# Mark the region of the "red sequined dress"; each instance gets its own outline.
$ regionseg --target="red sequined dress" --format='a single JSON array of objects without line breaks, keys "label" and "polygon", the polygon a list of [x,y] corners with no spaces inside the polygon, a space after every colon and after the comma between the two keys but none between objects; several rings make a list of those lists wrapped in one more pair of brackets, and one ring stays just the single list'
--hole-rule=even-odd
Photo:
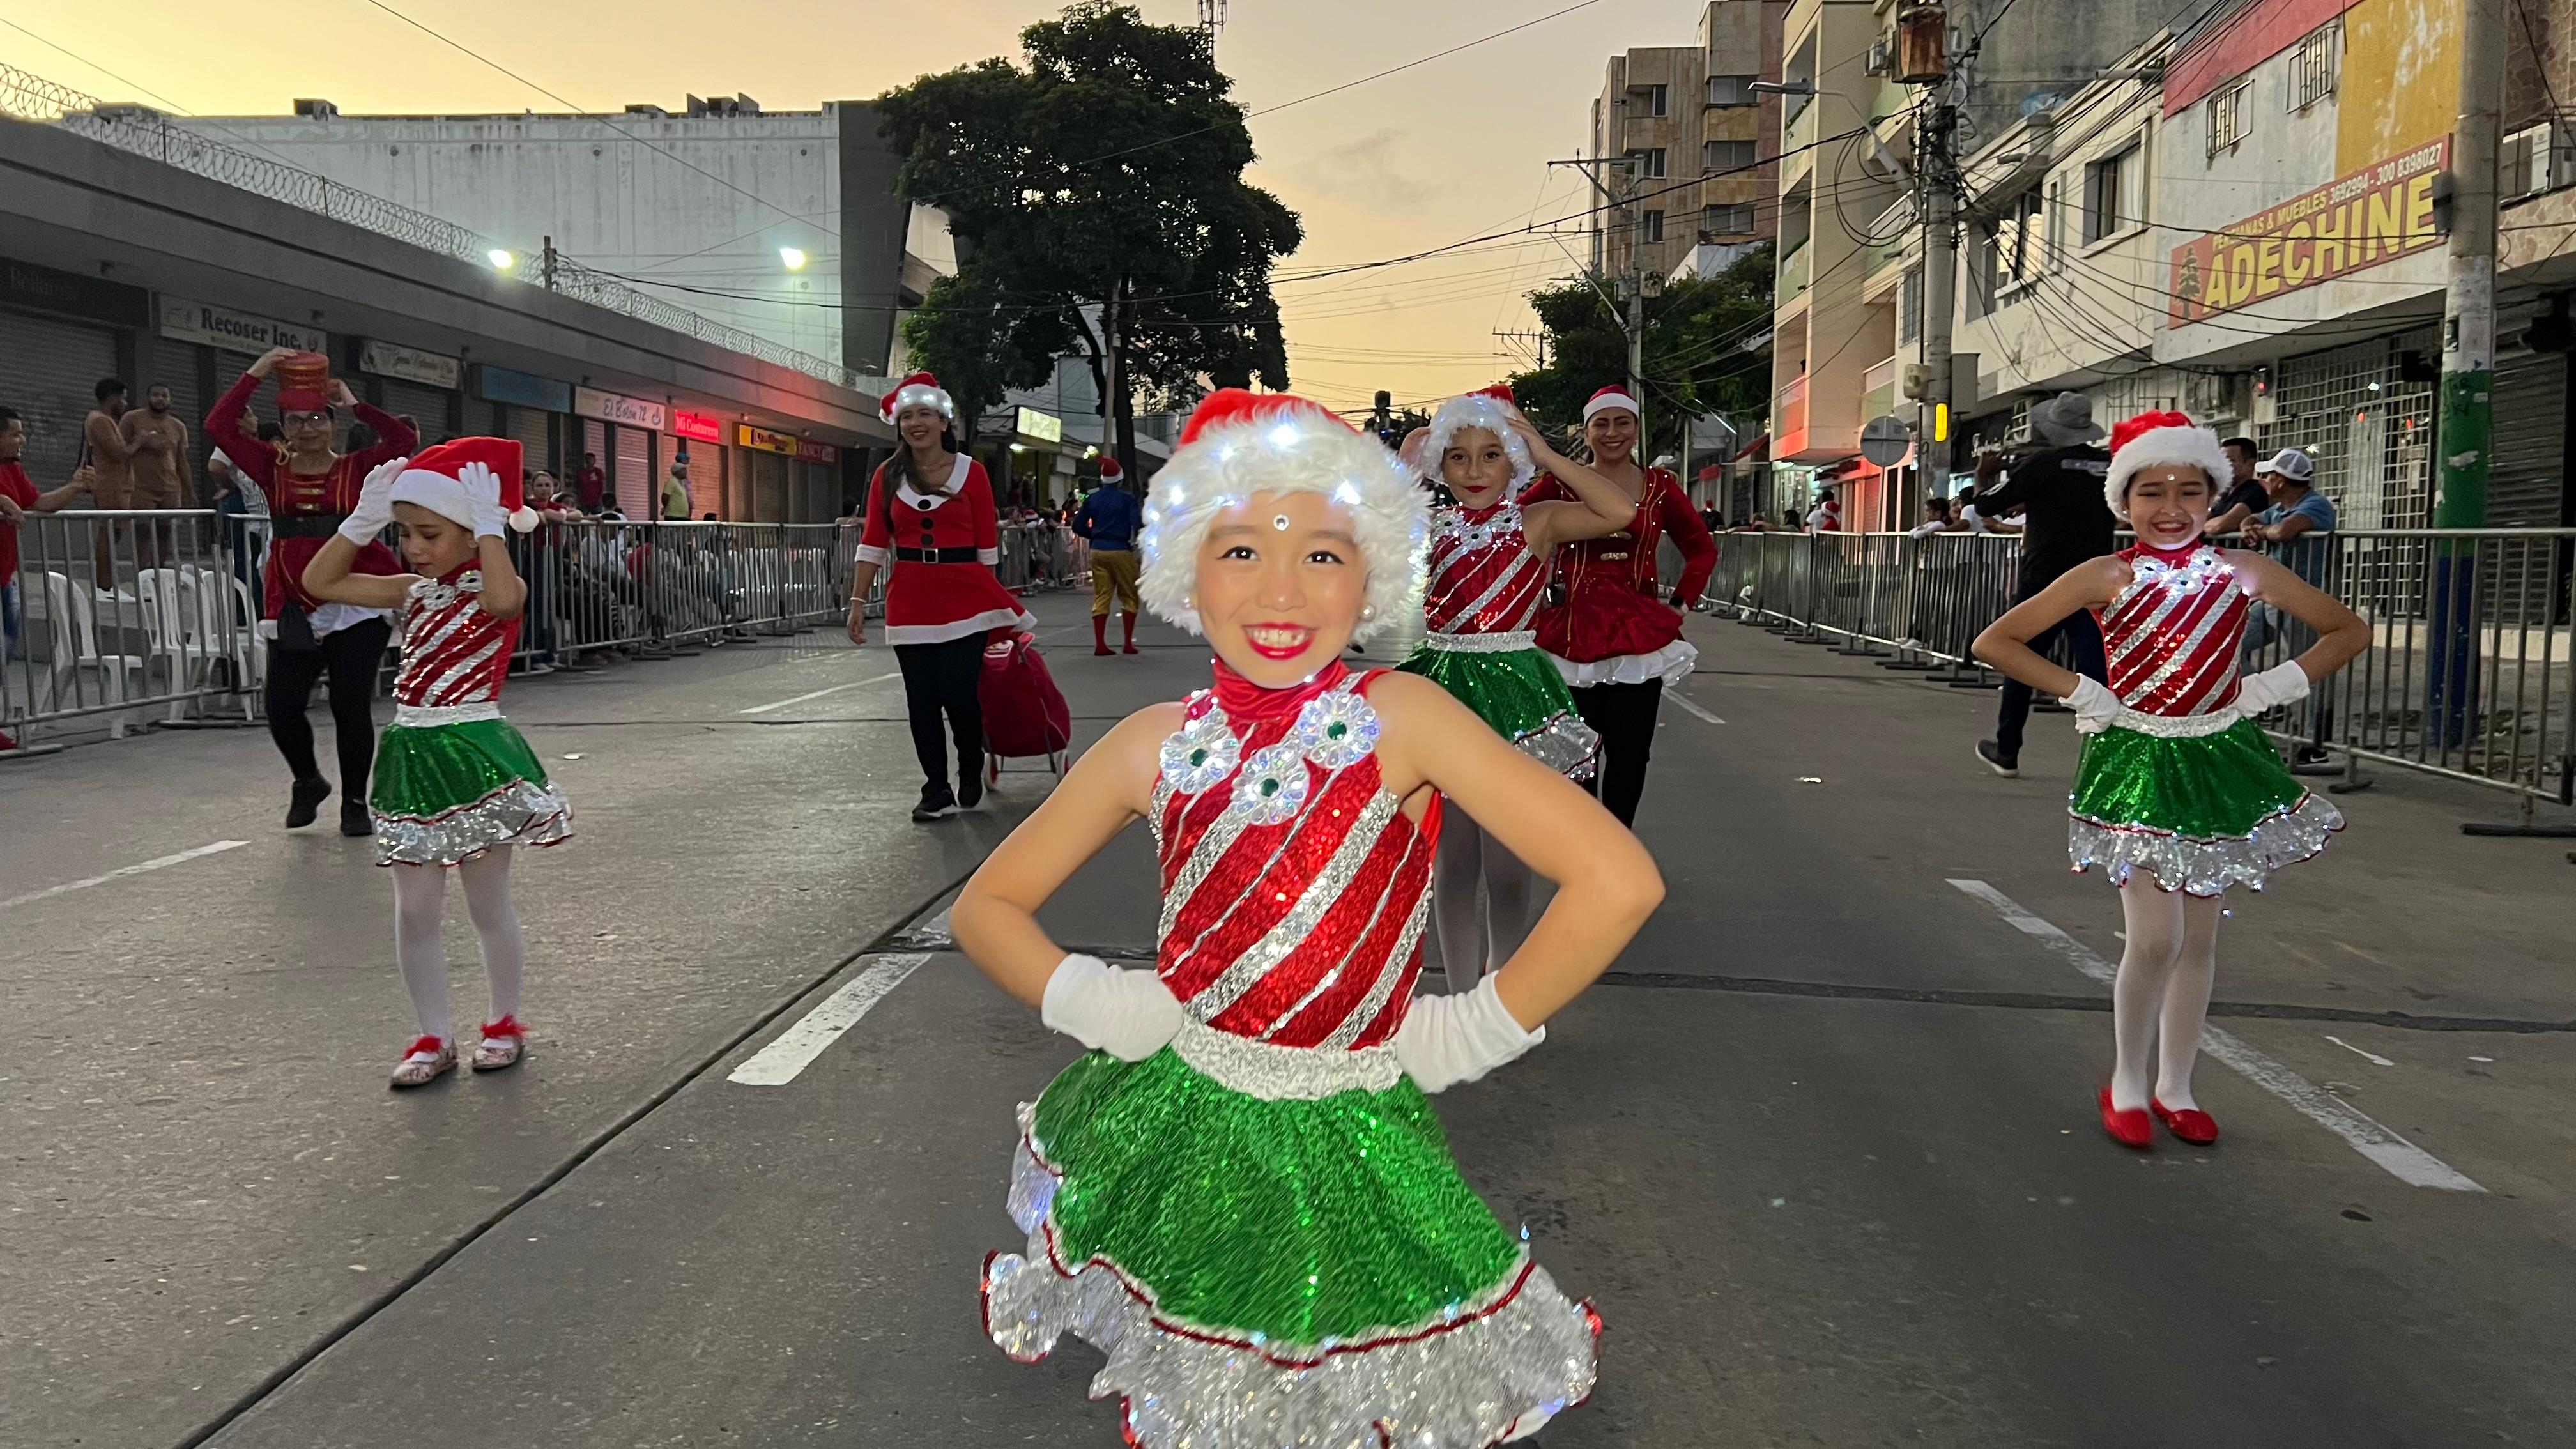
[{"label": "red sequined dress", "polygon": [[[1675,476],[1665,469],[1646,468],[1636,516],[1630,527],[1605,536],[1563,544],[1554,553],[1555,578],[1562,600],[1541,610],[1536,620],[1538,646],[1556,659],[1567,683],[1575,687],[1609,683],[1675,682],[1690,674],[1698,651],[1682,638],[1682,605],[1698,599],[1716,565],[1717,547]],[[1659,584],[1657,554],[1667,534],[1684,556],[1682,574],[1668,598]],[[1522,501],[1575,497],[1560,481],[1542,480]]]},{"label": "red sequined dress", "polygon": [[888,577],[883,636],[892,645],[941,643],[972,636],[981,637],[998,628],[1029,629],[1036,621],[993,572],[999,561],[998,517],[989,482],[979,461],[959,453],[944,493],[922,494],[907,481],[896,483],[891,465],[880,467],[870,487],[867,516],[857,560],[892,568]]},{"label": "red sequined dress", "polygon": [[2263,729],[2238,708],[2238,668],[2251,602],[2242,578],[2222,550],[2206,545],[2162,551],[2141,543],[2116,555],[2131,571],[2130,581],[2100,614],[2111,689],[2124,706],[2110,728],[2086,737],[2070,807],[2070,863],[2079,872],[2098,862],[2116,885],[2140,873],[2164,890],[2216,897],[2235,884],[2260,889],[2273,871],[2319,853],[2344,822],[2337,809],[2289,775]]},{"label": "red sequined dress", "polygon": [[1425,639],[1399,667],[1435,680],[1526,753],[1569,776],[1583,778],[1595,770],[1599,736],[1580,717],[1553,660],[1538,648],[1533,626],[1548,575],[1548,561],[1530,548],[1520,503],[1507,499],[1483,509],[1447,508],[1436,513],[1429,549]]},{"label": "red sequined dress", "polygon": [[1009,1201],[1027,1248],[988,1259],[983,1282],[985,1329],[1015,1359],[1042,1359],[1068,1331],[1107,1353],[1091,1394],[1122,1399],[1128,1441],[1152,1449],[1250,1449],[1391,1444],[1477,1449],[1527,1434],[1591,1390],[1598,1318],[1567,1298],[1458,1174],[1437,1119],[1388,1046],[1411,1005],[1440,809],[1436,796],[1417,824],[1380,779],[1369,680],[1335,665],[1300,690],[1264,691],[1218,665],[1217,687],[1187,701],[1184,727],[1165,742],[1152,816],[1163,891],[1157,970],[1188,1017],[1172,1044],[1140,1063],[1087,1053],[1021,1111],[1022,1136]]}]

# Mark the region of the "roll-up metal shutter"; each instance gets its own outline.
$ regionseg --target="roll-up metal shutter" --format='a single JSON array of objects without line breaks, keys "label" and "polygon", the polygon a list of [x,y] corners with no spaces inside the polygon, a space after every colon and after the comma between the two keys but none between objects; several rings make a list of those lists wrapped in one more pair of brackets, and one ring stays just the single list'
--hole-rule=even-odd
[{"label": "roll-up metal shutter", "polygon": [[726,499],[722,512],[725,519],[731,522],[755,521],[753,476],[755,471],[754,455],[746,449],[728,448]]},{"label": "roll-up metal shutter", "polygon": [[43,490],[60,486],[79,465],[84,420],[94,405],[93,385],[116,372],[116,336],[108,329],[29,314],[0,311],[0,403],[18,411],[24,420],[27,435],[22,461],[31,481]]},{"label": "roll-up metal shutter", "polygon": [[450,423],[451,394],[445,390],[410,381],[383,378],[383,410],[398,417],[408,416],[413,419],[423,445],[446,440],[454,431]]},{"label": "roll-up metal shutter", "polygon": [[171,413],[188,426],[190,447],[200,455],[191,460],[192,470],[201,470],[205,459],[204,415],[212,400],[202,394],[200,374],[201,349],[197,344],[157,338],[152,345],[153,367],[149,383],[169,388],[172,400]]},{"label": "roll-up metal shutter", "polygon": [[[256,360],[256,356],[212,348],[213,390],[203,399],[206,409],[211,409],[216,400],[234,385]],[[261,421],[277,422],[273,384],[263,384],[251,397],[245,430],[255,435]],[[201,425],[203,416],[202,410],[197,418]]]},{"label": "roll-up metal shutter", "polygon": [[780,454],[756,451],[750,454],[754,465],[754,494],[752,519],[761,522],[782,522],[788,519],[791,460]]},{"label": "roll-up metal shutter", "polygon": [[690,497],[690,518],[701,519],[711,514],[721,519],[727,516],[727,461],[729,450],[719,445],[700,442],[691,446],[688,485]]},{"label": "roll-up metal shutter", "polygon": [[640,429],[620,425],[615,432],[613,460],[608,464],[611,474],[611,489],[619,511],[632,520],[648,520],[657,516],[655,505],[655,481],[652,477],[652,434]]},{"label": "roll-up metal shutter", "polygon": [[2494,443],[2487,498],[2486,522],[2488,527],[2556,527],[2566,486],[2564,444],[2566,419],[2565,404],[2568,360],[2564,354],[2542,353],[2499,359],[2493,403]]},{"label": "roll-up metal shutter", "polygon": [[524,472],[557,471],[552,456],[551,436],[553,416],[541,409],[512,404],[509,408],[509,435],[521,442],[523,450],[522,467]]}]

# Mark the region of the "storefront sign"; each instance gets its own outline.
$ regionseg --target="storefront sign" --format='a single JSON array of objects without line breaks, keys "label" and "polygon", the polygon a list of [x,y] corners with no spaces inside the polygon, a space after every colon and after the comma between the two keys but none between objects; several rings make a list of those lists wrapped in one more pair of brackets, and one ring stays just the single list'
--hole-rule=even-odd
[{"label": "storefront sign", "polygon": [[282,346],[310,352],[328,353],[329,334],[269,318],[232,311],[165,294],[160,297],[160,333],[164,338],[219,347],[238,352],[261,353]]},{"label": "storefront sign", "polygon": [[84,317],[124,326],[144,326],[151,316],[150,295],[141,289],[14,260],[0,262],[0,300],[15,306]]},{"label": "storefront sign", "polygon": [[1049,442],[1060,442],[1062,438],[1062,420],[1052,415],[1023,406],[1017,409],[1016,430],[1019,434]]},{"label": "storefront sign", "polygon": [[412,381],[443,389],[454,389],[461,379],[463,366],[459,359],[369,338],[361,344],[358,356],[358,370],[367,373]]},{"label": "storefront sign", "polygon": [[683,409],[673,409],[670,431],[678,437],[700,441],[721,443],[723,437],[723,425],[717,418]]},{"label": "storefront sign", "polygon": [[656,432],[665,430],[668,410],[661,404],[578,386],[573,394],[573,411],[578,415]]},{"label": "storefront sign", "polygon": [[2168,327],[2182,327],[2261,300],[2309,287],[2443,244],[2433,219],[2433,181],[2448,163],[2450,139],[2447,135],[2397,157],[2376,163],[2172,250]]},{"label": "storefront sign", "polygon": [[483,363],[476,368],[478,393],[483,399],[559,413],[571,411],[573,390],[568,384]]},{"label": "storefront sign", "polygon": [[742,447],[790,456],[797,455],[800,440],[792,435],[742,424],[737,429],[737,441]]},{"label": "storefront sign", "polygon": [[836,446],[800,439],[797,444],[796,455],[799,460],[809,463],[829,465],[838,465],[840,452]]}]

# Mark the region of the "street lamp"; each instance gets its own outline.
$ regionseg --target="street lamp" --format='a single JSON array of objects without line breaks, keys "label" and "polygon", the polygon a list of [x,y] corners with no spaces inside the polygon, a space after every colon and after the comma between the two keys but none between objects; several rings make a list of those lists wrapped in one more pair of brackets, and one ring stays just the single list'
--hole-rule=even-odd
[{"label": "street lamp", "polygon": [[504,249],[494,248],[487,253],[490,262],[497,270],[508,271],[515,267],[517,259],[514,253]]},{"label": "street lamp", "polygon": [[784,266],[791,271],[800,271],[806,266],[808,259],[807,254],[801,249],[790,246],[781,246],[779,250],[779,256]]}]

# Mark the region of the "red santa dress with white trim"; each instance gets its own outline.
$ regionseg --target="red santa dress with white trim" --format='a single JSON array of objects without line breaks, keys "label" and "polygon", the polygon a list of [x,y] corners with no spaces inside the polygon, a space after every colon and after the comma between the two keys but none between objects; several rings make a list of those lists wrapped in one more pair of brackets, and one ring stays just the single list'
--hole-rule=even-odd
[{"label": "red santa dress with white trim", "polygon": [[1031,629],[1034,618],[992,572],[999,558],[998,517],[988,478],[979,461],[959,453],[945,495],[922,495],[907,482],[890,486],[889,469],[881,466],[872,482],[867,517],[857,559],[892,569],[888,580],[884,638],[893,645],[941,643],[999,628]]}]

